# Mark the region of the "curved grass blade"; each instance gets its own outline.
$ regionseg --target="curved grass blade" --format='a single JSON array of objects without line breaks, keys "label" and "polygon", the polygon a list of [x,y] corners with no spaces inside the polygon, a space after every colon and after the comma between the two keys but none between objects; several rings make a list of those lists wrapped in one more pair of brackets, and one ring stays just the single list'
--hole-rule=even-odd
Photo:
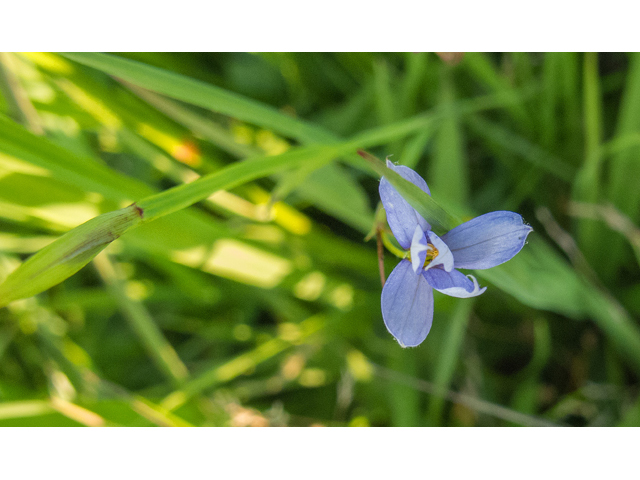
[{"label": "curved grass blade", "polygon": [[337,147],[325,147],[302,148],[278,156],[262,157],[234,164],[191,183],[178,186],[144,199],[123,209],[106,213],[92,219],[69,232],[33,256],[9,276],[0,287],[0,307],[7,305],[11,301],[35,295],[61,282],[78,271],[91,260],[110,243],[128,230],[142,223],[148,222],[185,208],[206,198],[216,191],[232,188],[252,180],[273,174],[299,165],[303,162],[329,163],[342,150]]},{"label": "curved grass blade", "polygon": [[90,220],[70,231],[31,257],[10,275],[0,287],[0,307],[4,306],[14,300],[31,296],[41,292],[61,282],[78,271],[114,240],[131,228],[141,223],[142,217],[142,211],[137,205],[133,204],[128,207],[101,215]]}]

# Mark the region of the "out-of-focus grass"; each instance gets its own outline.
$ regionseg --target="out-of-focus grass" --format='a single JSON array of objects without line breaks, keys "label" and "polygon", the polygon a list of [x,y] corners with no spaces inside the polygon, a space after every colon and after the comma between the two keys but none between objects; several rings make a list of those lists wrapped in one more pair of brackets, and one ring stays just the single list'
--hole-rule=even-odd
[{"label": "out-of-focus grass", "polygon": [[[640,57],[636,54],[466,54],[458,65],[449,65],[433,54],[282,54],[2,54],[0,63],[0,282],[41,247],[90,218],[150,198],[149,213],[176,211],[126,233],[79,273],[45,292],[0,308],[0,425],[162,425],[638,425],[640,356],[640,266],[638,262],[640,146]],[[356,153],[358,148],[416,169],[428,181],[435,202],[460,219],[502,208],[517,211],[535,228],[528,245],[510,263],[477,274],[489,290],[474,301],[437,295],[433,329],[418,349],[402,350],[382,325],[376,245],[363,239],[373,226],[378,176]],[[199,204],[185,209],[192,197],[153,195],[209,175],[215,180],[201,191]],[[385,259],[387,275],[396,261]],[[220,185],[233,188],[210,195]]]}]

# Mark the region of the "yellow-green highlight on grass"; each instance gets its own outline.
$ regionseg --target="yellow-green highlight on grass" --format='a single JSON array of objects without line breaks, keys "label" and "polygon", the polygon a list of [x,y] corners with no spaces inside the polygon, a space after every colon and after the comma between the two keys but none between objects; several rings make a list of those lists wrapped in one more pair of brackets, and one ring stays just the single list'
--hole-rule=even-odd
[{"label": "yellow-green highlight on grass", "polygon": [[133,204],[123,209],[103,214],[88,221],[67,233],[31,257],[11,274],[0,287],[0,308],[14,300],[29,297],[41,292],[59,283],[77,272],[109,244],[130,229],[141,223],[142,219],[142,211],[137,205]]}]

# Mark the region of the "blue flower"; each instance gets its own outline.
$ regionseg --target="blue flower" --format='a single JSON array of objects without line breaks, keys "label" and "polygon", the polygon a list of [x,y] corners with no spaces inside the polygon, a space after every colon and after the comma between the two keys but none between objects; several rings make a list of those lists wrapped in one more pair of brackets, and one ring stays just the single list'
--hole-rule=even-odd
[{"label": "blue flower", "polygon": [[[379,192],[391,230],[401,247],[409,252],[409,257],[400,261],[388,278],[382,290],[381,303],[383,319],[388,330],[403,347],[417,346],[425,340],[431,328],[434,308],[433,289],[450,296],[463,298],[481,295],[487,287],[480,288],[474,276],[461,273],[456,269],[487,269],[503,263],[514,257],[523,247],[527,236],[533,229],[524,223],[520,214],[507,211],[496,211],[482,215],[456,227],[441,237],[435,234],[428,223],[395,189],[383,176],[379,186]],[[423,178],[407,166],[396,166],[387,159],[388,167],[429,194],[429,189]]]}]

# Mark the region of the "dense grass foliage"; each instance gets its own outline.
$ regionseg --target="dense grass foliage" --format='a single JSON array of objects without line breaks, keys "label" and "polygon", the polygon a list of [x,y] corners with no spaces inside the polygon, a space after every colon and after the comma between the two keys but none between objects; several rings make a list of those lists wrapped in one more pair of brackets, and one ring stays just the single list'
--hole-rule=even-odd
[{"label": "dense grass foliage", "polygon": [[[640,54],[465,54],[462,59],[432,54],[198,54],[0,54],[0,306],[0,425],[227,426],[640,425]],[[487,291],[477,298],[459,299],[435,293],[435,319],[427,340],[416,349],[402,349],[384,328],[380,308],[381,285],[376,230],[386,225],[377,194],[383,158],[413,168],[427,180],[435,203],[422,206],[437,230],[493,210],[518,211],[534,229],[525,248],[509,263],[474,273]],[[399,260],[386,249],[383,264],[387,276]],[[108,214],[77,230],[72,229],[101,214]]]}]

